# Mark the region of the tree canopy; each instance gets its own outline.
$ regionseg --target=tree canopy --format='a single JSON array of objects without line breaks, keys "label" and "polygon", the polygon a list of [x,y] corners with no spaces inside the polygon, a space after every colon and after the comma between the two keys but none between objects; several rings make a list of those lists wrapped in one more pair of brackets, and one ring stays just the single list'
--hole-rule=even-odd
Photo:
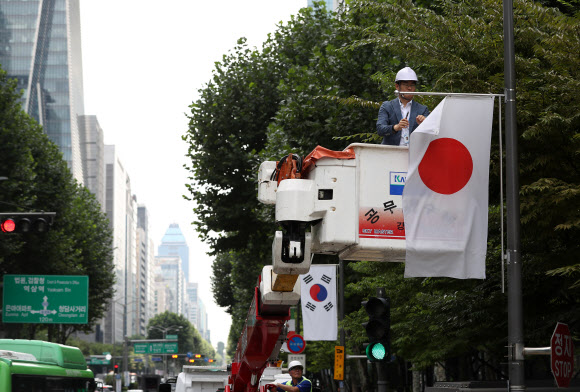
[{"label": "tree canopy", "polygon": [[8,79],[5,72],[0,69],[0,145],[2,149],[0,156],[0,176],[8,178],[0,183],[0,212],[11,212],[50,211],[57,214],[50,230],[44,234],[0,234],[0,274],[67,275],[89,275],[89,305],[88,324],[64,324],[43,326],[39,324],[28,324],[25,328],[18,324],[3,324],[0,328],[6,336],[11,338],[24,337],[33,338],[40,328],[48,329],[48,340],[64,343],[70,334],[76,331],[88,332],[103,316],[107,302],[112,298],[114,280],[112,248],[112,233],[106,218],[94,196],[89,191],[74,180],[58,148],[43,132],[41,127],[21,109],[15,81]]},{"label": "tree canopy", "polygon": [[148,332],[147,339],[164,339],[169,334],[178,336],[178,347],[179,353],[185,353],[190,352],[204,355],[210,358],[215,358],[216,355],[215,350],[210,343],[203,339],[198,330],[182,315],[167,311],[151,318],[147,327]]},{"label": "tree canopy", "polygon": [[[304,155],[319,144],[332,149],[342,149],[349,140],[373,140],[377,111],[381,101],[393,98],[395,71],[408,65],[417,71],[423,91],[487,93],[503,93],[503,27],[502,4],[496,0],[464,1],[445,0],[421,6],[409,0],[354,0],[338,18],[319,9],[305,9],[270,36],[261,50],[249,50],[243,41],[217,65],[212,81],[200,91],[201,98],[192,105],[189,131],[184,138],[190,145],[192,198],[196,203],[197,225],[211,242],[215,258],[213,283],[214,297],[234,316],[229,345],[237,339],[261,265],[271,264],[270,245],[275,228],[272,209],[259,205],[255,199],[257,165],[264,160],[276,160],[292,151]],[[528,345],[545,345],[556,322],[566,320],[573,330],[579,326],[580,274],[579,213],[580,181],[578,167],[580,114],[578,97],[580,64],[580,24],[575,12],[564,13],[529,0],[515,0],[514,5],[518,141],[520,152],[520,188],[525,340]],[[443,279],[402,279],[402,265],[363,262],[349,263],[345,328],[349,335],[349,351],[360,352],[364,341],[360,300],[374,295],[376,287],[385,287],[392,300],[392,329],[394,354],[420,368],[439,362],[470,358],[486,369],[488,379],[501,378],[507,328],[506,295],[501,292],[500,174],[499,170],[498,117],[494,121],[490,170],[490,192],[487,279],[483,281]],[[448,366],[448,379],[483,376],[469,373],[466,366]],[[331,355],[315,360],[316,366],[331,367]],[[421,101],[433,109],[440,98],[424,97]]]}]

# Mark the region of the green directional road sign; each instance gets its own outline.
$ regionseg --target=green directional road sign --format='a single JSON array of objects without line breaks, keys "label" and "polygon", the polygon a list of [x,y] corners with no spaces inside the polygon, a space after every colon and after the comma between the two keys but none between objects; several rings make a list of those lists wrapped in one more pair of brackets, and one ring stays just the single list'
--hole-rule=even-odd
[{"label": "green directional road sign", "polygon": [[88,360],[87,365],[108,365],[110,364],[110,360],[105,359],[101,358],[97,358],[91,357],[89,361]]},{"label": "green directional road sign", "polygon": [[134,354],[178,354],[178,342],[156,342],[154,343],[134,343]]},{"label": "green directional road sign", "polygon": [[169,334],[165,336],[165,339],[178,339],[178,335],[173,335]]},{"label": "green directional road sign", "polygon": [[2,322],[7,323],[33,323],[56,324],[86,324],[88,320],[88,276],[35,275],[4,275]]}]

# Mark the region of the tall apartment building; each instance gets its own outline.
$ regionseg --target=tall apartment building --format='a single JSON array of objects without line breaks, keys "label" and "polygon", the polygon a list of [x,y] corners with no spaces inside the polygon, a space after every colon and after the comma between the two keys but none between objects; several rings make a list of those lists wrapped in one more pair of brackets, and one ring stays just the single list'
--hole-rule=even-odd
[{"label": "tall apartment building", "polygon": [[84,158],[82,161],[85,187],[94,194],[97,200],[101,205],[103,212],[105,212],[105,180],[104,145],[104,133],[98,122],[97,117],[93,115],[84,115],[79,117],[79,134],[81,154]]},{"label": "tall apartment building", "polygon": [[115,288],[116,292],[111,302],[104,320],[104,343],[112,343],[121,342],[126,334],[134,334],[136,321],[135,322],[137,290],[136,276],[137,272],[136,257],[137,204],[131,193],[130,179],[116,151],[115,146],[107,145],[105,149],[106,197],[106,213],[113,231],[113,251],[116,280]]},{"label": "tall apartment building", "polygon": [[151,281],[152,270],[154,266],[153,242],[149,237],[149,216],[147,208],[143,205],[139,205],[137,215],[137,234],[136,238],[137,254],[137,310],[137,317],[135,333],[144,336],[148,333],[146,328],[149,320],[153,315],[151,306],[149,305],[151,302],[150,293],[153,288]]},{"label": "tall apartment building", "polygon": [[156,276],[156,289],[160,298],[163,296],[165,303],[164,307],[158,306],[158,314],[167,311],[178,314],[185,315],[184,303],[185,299],[185,280],[182,268],[182,261],[179,256],[156,256],[155,261],[156,267],[155,272]]},{"label": "tall apartment building", "polygon": [[157,255],[166,257],[175,256],[181,257],[182,263],[182,268],[186,283],[189,281],[189,248],[185,238],[178,224],[174,223],[170,225],[162,239],[161,243],[159,246]]},{"label": "tall apartment building", "polygon": [[17,78],[19,90],[25,90],[22,99],[23,109],[40,123],[51,140],[58,145],[74,177],[79,183],[84,184],[79,128],[79,116],[84,115],[81,37],[79,0],[0,0],[0,64],[10,78]]},{"label": "tall apartment building", "polygon": [[205,306],[198,294],[198,283],[194,283],[188,282],[186,286],[186,316],[188,319],[196,328],[200,333],[203,338],[210,342],[210,332],[208,326],[208,317]]}]

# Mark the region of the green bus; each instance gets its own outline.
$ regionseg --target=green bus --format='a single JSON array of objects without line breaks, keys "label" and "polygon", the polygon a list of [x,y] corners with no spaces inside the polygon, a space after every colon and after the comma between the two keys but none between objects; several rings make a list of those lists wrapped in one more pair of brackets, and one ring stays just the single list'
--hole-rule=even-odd
[{"label": "green bus", "polygon": [[93,372],[87,368],[86,361],[80,349],[73,347],[44,341],[12,339],[0,339],[0,392],[94,392],[96,387]]}]

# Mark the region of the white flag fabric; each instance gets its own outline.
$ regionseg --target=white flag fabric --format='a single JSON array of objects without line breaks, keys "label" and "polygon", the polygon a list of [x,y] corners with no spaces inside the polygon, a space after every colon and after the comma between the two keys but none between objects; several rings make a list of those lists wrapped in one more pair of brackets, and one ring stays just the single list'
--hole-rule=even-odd
[{"label": "white flag fabric", "polygon": [[405,225],[406,249],[405,277],[422,277],[485,278],[485,259],[487,247],[488,211],[488,189],[491,134],[493,115],[493,97],[447,96],[411,135],[409,151],[409,169],[403,193],[403,208]]},{"label": "white flag fabric", "polygon": [[303,339],[309,341],[336,341],[338,329],[337,324],[336,280],[336,265],[312,265],[308,274],[300,275],[301,283],[301,298],[304,330]]}]

